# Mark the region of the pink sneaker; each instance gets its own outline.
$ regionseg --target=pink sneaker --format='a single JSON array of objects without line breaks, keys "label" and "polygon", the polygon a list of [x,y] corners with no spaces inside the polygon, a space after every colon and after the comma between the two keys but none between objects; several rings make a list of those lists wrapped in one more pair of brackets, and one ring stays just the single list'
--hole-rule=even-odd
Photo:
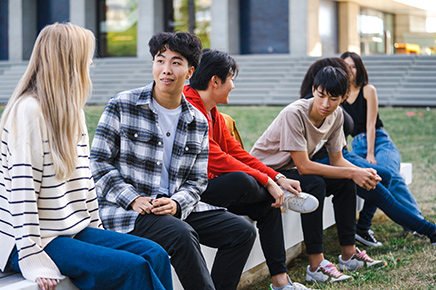
[{"label": "pink sneaker", "polygon": [[384,261],[380,260],[374,260],[367,255],[366,251],[361,251],[357,248],[356,247],[357,252],[358,253],[354,255],[347,261],[343,261],[341,255],[339,257],[339,266],[341,270],[345,270],[354,271],[361,267],[365,265],[368,269],[370,267],[379,268],[384,267],[388,264]]},{"label": "pink sneaker", "polygon": [[339,271],[334,264],[333,264],[327,260],[323,260],[316,271],[315,272],[311,272],[310,270],[310,266],[307,267],[306,276],[306,281],[311,282],[336,282],[350,280],[352,279],[352,277],[344,274]]}]

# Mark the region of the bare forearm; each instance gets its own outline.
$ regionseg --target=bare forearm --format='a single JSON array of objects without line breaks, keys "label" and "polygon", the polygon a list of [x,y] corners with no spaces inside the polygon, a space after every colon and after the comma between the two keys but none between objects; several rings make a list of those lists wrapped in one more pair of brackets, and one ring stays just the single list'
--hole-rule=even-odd
[{"label": "bare forearm", "polygon": [[367,154],[371,154],[374,155],[375,149],[375,125],[367,129]]},{"label": "bare forearm", "polygon": [[305,175],[318,175],[327,178],[343,179],[342,178],[348,179],[352,179],[354,170],[355,170],[354,165],[345,160],[341,162],[337,162],[332,165],[327,165],[311,161],[309,161],[306,165],[298,167],[297,168],[300,174]]}]

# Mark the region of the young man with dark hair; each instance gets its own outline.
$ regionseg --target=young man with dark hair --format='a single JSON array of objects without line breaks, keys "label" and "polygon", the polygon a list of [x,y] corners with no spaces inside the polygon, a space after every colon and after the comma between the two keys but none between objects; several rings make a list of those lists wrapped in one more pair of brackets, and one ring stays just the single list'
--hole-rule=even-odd
[{"label": "young man with dark hair", "polygon": [[[95,133],[91,153],[92,169],[96,183],[102,222],[107,229],[148,238],[160,244],[171,257],[171,261],[184,288],[189,289],[236,289],[244,266],[252,247],[256,234],[253,226],[246,220],[220,208],[198,201],[207,184],[208,140],[208,125],[205,117],[187,101],[182,93],[185,80],[189,79],[197,66],[201,55],[201,42],[196,36],[186,33],[159,33],[152,37],[149,43],[151,54],[153,58],[153,71],[154,81],[147,86],[119,93],[110,100],[102,115]],[[200,249],[200,243],[218,249],[212,270],[210,275]]]},{"label": "young man with dark hair", "polygon": [[[341,151],[345,144],[345,140],[342,128],[343,124],[343,115],[339,105],[345,99],[349,86],[349,78],[345,71],[336,67],[327,66],[319,71],[315,78],[312,88],[313,99],[301,99],[289,105],[281,111],[278,116],[253,146],[251,153],[267,165],[279,170],[286,176],[300,181],[302,189],[314,195],[319,200],[319,208],[313,212],[301,215],[306,252],[309,256],[309,265],[306,272],[306,280],[323,282],[328,281],[334,282],[352,279],[352,277],[341,273],[333,264],[324,258],[323,251],[323,215],[324,199],[326,195],[333,195],[333,201],[335,217],[341,249],[339,260],[340,269],[355,270],[363,266],[372,267],[380,267],[387,264],[383,261],[376,261],[370,258],[365,251],[361,252],[355,247],[356,193],[356,184],[368,190],[374,188],[381,179],[374,169],[364,169],[355,166],[343,158]],[[325,165],[309,160],[323,145],[327,149],[331,165]],[[307,74],[311,73],[310,69]]]},{"label": "young man with dark hair", "polygon": [[208,168],[209,182],[207,188],[201,197],[202,201],[218,206],[226,207],[230,212],[241,215],[246,215],[257,222],[261,244],[272,279],[271,289],[307,289],[302,284],[292,283],[287,274],[286,260],[281,213],[280,207],[285,203],[283,189],[294,193],[287,197],[287,201],[297,199],[301,202],[300,211],[312,211],[318,206],[316,199],[301,192],[298,181],[289,179],[263,164],[258,160],[242,149],[240,144],[230,134],[223,117],[218,110],[216,104],[228,103],[229,93],[234,88],[233,79],[239,70],[234,59],[225,52],[214,50],[204,50],[200,65],[194,72],[189,85],[184,87],[184,93],[188,101],[201,111],[207,119],[209,124],[209,159]]}]

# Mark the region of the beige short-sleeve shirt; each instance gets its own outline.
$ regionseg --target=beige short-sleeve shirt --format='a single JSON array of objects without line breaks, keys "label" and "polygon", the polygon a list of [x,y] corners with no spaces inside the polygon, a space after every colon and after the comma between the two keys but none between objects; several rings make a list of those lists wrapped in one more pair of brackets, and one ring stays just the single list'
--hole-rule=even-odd
[{"label": "beige short-sleeve shirt", "polygon": [[342,127],[343,125],[343,115],[342,110],[339,106],[332,114],[327,117],[319,128],[313,125],[309,118],[309,113],[312,107],[314,98],[310,99],[301,99],[292,103],[282,110],[276,118],[254,145],[250,153],[261,161],[266,165],[278,171],[283,170],[288,170],[295,167],[290,154],[291,151],[305,151],[310,159],[319,149],[325,146],[329,154],[341,151],[346,144],[346,142]]}]

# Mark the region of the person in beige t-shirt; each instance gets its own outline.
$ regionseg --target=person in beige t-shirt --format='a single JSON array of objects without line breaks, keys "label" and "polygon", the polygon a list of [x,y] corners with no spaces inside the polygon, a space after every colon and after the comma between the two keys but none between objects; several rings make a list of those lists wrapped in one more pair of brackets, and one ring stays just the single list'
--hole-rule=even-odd
[{"label": "person in beige t-shirt", "polygon": [[266,165],[280,171],[295,168],[295,164],[290,154],[291,151],[306,151],[310,159],[321,147],[326,146],[328,152],[335,153],[341,151],[345,143],[345,139],[342,128],[343,120],[343,115],[340,107],[333,111],[331,115],[327,116],[319,128],[312,123],[309,115],[312,108],[314,99],[301,99],[289,105],[281,111],[277,117],[257,141],[252,149],[251,153],[259,159]]},{"label": "person in beige t-shirt", "polygon": [[[341,250],[339,261],[340,270],[355,270],[363,266],[370,267],[381,267],[387,264],[383,261],[376,261],[370,258],[365,251],[361,252],[355,247],[356,195],[356,184],[368,190],[374,188],[381,179],[374,169],[364,169],[355,166],[342,157],[342,149],[345,145],[345,139],[342,128],[343,124],[343,114],[339,105],[346,97],[349,87],[349,80],[347,72],[339,68],[328,66],[319,71],[315,78],[312,90],[314,98],[308,100],[302,99],[291,104],[281,111],[277,117],[253,146],[251,154],[267,165],[280,172],[289,178],[299,180],[302,191],[310,193],[319,200],[319,208],[313,212],[301,215],[303,232],[306,251],[309,256],[309,265],[306,272],[306,280],[322,282],[329,281],[335,282],[352,279],[352,277],[342,273],[330,262],[323,257],[323,206],[325,196],[334,195],[333,201],[336,223]],[[311,161],[310,158],[324,145],[327,149],[331,164],[325,165]]]}]

